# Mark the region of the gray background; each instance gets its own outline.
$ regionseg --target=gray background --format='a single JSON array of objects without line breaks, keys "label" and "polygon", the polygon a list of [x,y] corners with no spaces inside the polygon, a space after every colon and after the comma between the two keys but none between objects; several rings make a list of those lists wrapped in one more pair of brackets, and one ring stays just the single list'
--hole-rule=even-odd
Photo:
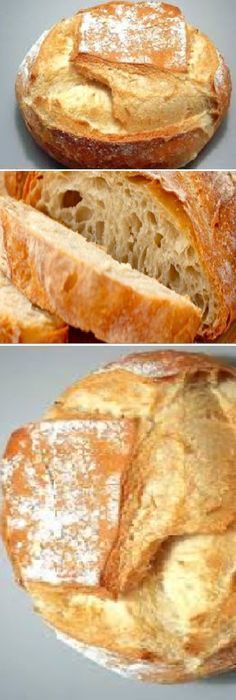
[{"label": "gray background", "polygon": [[[188,700],[190,696],[194,700],[231,700],[235,699],[236,683],[236,672],[196,683],[171,686],[150,685],[125,679],[94,664],[57,640],[55,635],[32,610],[30,601],[26,594],[20,590],[14,582],[10,566],[2,549],[0,560],[0,700],[112,700],[128,697],[132,700]],[[97,346],[89,347],[50,347],[30,348],[13,346],[5,348],[0,347],[0,375],[1,397],[0,445],[1,453],[11,431],[28,421],[38,419],[45,409],[67,385],[91,370],[128,352],[133,352],[133,348]],[[208,347],[207,353],[232,360],[236,365],[236,347]],[[195,352],[206,352],[204,348],[196,347]],[[185,346],[191,352],[191,346]],[[143,350],[139,345],[137,351]],[[148,346],[150,350],[156,346]]]},{"label": "gray background", "polygon": [[[95,0],[37,0],[23,0],[19,3],[14,0],[0,0],[1,17],[0,24],[0,36],[1,56],[0,73],[1,95],[0,122],[0,167],[8,169],[28,169],[32,168],[47,169],[60,167],[39,148],[28,133],[17,109],[14,93],[14,87],[16,72],[26,52],[41,34],[46,29],[62,18],[71,15],[83,6],[96,4]],[[236,55],[235,46],[236,4],[235,0],[175,0],[182,8],[189,22],[198,27],[214,41],[230,67],[235,88],[233,95],[230,113],[214,138],[190,167],[201,169],[227,169],[236,167],[235,125],[236,119]]]}]

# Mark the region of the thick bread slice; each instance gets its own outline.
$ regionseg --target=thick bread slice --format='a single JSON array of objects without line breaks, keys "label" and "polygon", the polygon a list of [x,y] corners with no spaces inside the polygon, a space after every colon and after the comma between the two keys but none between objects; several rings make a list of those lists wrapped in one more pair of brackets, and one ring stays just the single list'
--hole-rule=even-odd
[{"label": "thick bread slice", "polygon": [[99,247],[86,241],[78,235],[27,205],[9,198],[0,198],[0,210],[5,250],[12,280],[26,295],[32,302],[53,313],[57,313],[70,325],[93,331],[98,338],[110,342],[192,342],[195,336],[200,322],[200,312],[188,299],[172,292],[154,280],[134,270],[128,265],[121,265],[115,261]]},{"label": "thick bread slice", "polygon": [[68,336],[68,327],[56,317],[32,305],[30,301],[0,272],[0,343],[66,343]]},{"label": "thick bread slice", "polygon": [[132,267],[154,278],[177,293],[188,296],[201,311],[202,319],[199,334],[207,340],[213,340],[226,331],[230,324],[236,317],[236,188],[230,173],[222,172],[157,172],[135,173],[109,172],[100,170],[85,172],[58,172],[30,173],[26,180],[23,173],[22,183],[17,173],[15,180],[10,172],[5,178],[10,195],[22,197],[28,203],[81,234],[90,241],[98,243],[114,258],[120,262],[129,262]]}]

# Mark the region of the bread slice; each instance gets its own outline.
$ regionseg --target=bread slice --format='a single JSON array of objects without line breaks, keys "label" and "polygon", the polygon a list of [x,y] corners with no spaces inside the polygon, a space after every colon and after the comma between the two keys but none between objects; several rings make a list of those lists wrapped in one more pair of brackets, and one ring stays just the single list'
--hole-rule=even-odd
[{"label": "bread slice", "polygon": [[12,280],[26,295],[32,302],[49,311],[60,315],[67,324],[93,331],[98,338],[111,342],[192,342],[195,336],[200,322],[200,311],[188,299],[169,290],[154,280],[132,269],[129,265],[121,264],[114,260],[98,246],[88,242],[82,237],[27,205],[4,196],[0,201],[0,215],[2,223],[5,250]]},{"label": "bread slice", "polygon": [[58,172],[46,172],[30,173],[26,180],[23,172],[21,183],[18,173],[14,179],[11,172],[5,177],[8,191],[84,236],[88,240],[98,243],[117,261],[130,263],[132,267],[156,279],[170,289],[189,298],[200,309],[202,317],[199,333],[205,340],[213,340],[226,331],[230,324],[236,317],[236,267],[235,256],[236,234],[236,188],[230,173],[224,172],[172,172],[164,173],[159,171],[135,173],[99,171]]},{"label": "bread slice", "polygon": [[30,301],[0,272],[0,343],[63,343],[67,341],[68,331],[68,327],[56,317],[32,305]]}]

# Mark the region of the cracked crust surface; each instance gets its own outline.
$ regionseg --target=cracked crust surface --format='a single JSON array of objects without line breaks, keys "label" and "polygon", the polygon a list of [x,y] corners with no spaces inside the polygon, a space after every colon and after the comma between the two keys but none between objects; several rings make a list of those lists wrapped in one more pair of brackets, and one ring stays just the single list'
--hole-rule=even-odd
[{"label": "cracked crust surface", "polygon": [[162,3],[120,3],[107,4],[81,11],[72,18],[64,20],[45,33],[27,55],[19,70],[16,83],[16,93],[27,126],[38,143],[52,156],[69,167],[143,168],[150,167],[172,168],[183,166],[194,158],[214,134],[228,109],[231,89],[230,74],[221,56],[210,40],[199,31],[187,24],[179,8]]},{"label": "cracked crust surface", "polygon": [[[236,395],[235,370],[206,356],[167,351],[131,355],[96,371],[69,388],[54,404],[40,423],[31,424],[13,434],[7,446],[2,468],[4,491],[3,533],[17,578],[32,597],[36,609],[65,642],[95,661],[128,677],[154,682],[180,682],[234,668],[236,664],[235,529],[236,482],[234,465],[236,450]],[[119,567],[115,560],[111,571],[110,554],[118,551],[124,557]],[[144,545],[153,533],[151,558],[147,558]],[[122,579],[127,572],[127,565],[133,577],[123,591]],[[136,501],[137,487],[142,491],[137,511],[132,507]],[[205,438],[203,425],[207,426],[211,436],[210,444]],[[152,436],[158,449],[154,456],[150,443]],[[166,438],[173,449],[165,451]],[[141,524],[140,518],[146,509],[146,517]],[[127,537],[134,534],[127,548]],[[142,535],[136,538],[140,527]]]}]

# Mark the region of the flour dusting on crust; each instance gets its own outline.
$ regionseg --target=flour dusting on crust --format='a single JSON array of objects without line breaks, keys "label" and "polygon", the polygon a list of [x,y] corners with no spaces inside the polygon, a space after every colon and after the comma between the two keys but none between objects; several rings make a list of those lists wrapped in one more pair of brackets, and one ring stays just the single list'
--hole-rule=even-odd
[{"label": "flour dusting on crust", "polygon": [[106,4],[79,14],[78,49],[79,54],[89,54],[120,63],[143,64],[153,65],[164,70],[178,71],[187,71],[187,30],[185,20],[180,10],[176,7],[157,2],[121,3]]},{"label": "flour dusting on crust", "polygon": [[19,68],[18,72],[21,76],[26,86],[30,76],[30,70],[33,62],[37,57],[39,53],[41,46],[43,42],[50,30],[45,30],[43,33],[27,53],[24,58]]},{"label": "flour dusting on crust", "polygon": [[13,436],[12,447],[3,465],[3,479],[8,507],[7,528],[15,555],[21,549],[20,562],[23,579],[42,581],[54,584],[71,582],[87,586],[99,585],[102,568],[117,533],[119,517],[121,478],[133,444],[133,421],[107,420],[47,421],[27,426]]},{"label": "flour dusting on crust", "polygon": [[[149,674],[153,672],[153,664],[143,661],[132,662],[119,654],[114,652],[110,652],[103,648],[85,644],[57,630],[56,635],[58,640],[66,644],[76,651],[92,661],[107,669],[117,673],[123,676],[136,678],[137,679],[142,679],[143,675]],[[160,672],[164,667],[160,665]],[[156,665],[155,668],[159,668]]]}]

